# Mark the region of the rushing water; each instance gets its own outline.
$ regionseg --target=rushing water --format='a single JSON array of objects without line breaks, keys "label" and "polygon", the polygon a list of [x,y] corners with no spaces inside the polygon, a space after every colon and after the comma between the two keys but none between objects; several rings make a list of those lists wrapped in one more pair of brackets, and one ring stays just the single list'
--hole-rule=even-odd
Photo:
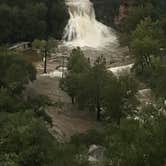
[{"label": "rushing water", "polygon": [[70,18],[67,25],[66,26],[64,33],[63,39],[65,40],[65,45],[74,46],[84,47],[88,47],[97,49],[109,45],[117,43],[117,39],[115,34],[113,30],[100,22],[96,20],[95,13],[93,5],[90,1],[91,0],[66,0],[66,5],[68,6],[68,10],[70,15]]}]

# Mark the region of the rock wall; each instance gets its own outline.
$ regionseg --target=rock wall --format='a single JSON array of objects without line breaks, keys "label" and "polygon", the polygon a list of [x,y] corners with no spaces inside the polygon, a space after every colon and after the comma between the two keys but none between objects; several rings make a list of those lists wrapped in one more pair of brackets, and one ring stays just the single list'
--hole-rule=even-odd
[{"label": "rock wall", "polygon": [[94,5],[95,10],[97,19],[101,22],[107,25],[112,26],[116,26],[120,25],[120,24],[127,15],[127,11],[128,7],[132,6],[137,4],[139,2],[136,0],[91,0]]},{"label": "rock wall", "polygon": [[116,26],[120,26],[122,21],[126,18],[127,14],[127,9],[131,6],[133,6],[137,4],[137,1],[135,0],[121,0],[120,3],[118,14],[116,17],[115,16],[114,22]]},{"label": "rock wall", "polygon": [[114,19],[118,14],[119,12],[120,0],[91,0],[94,5],[95,10],[97,19],[101,22],[107,25],[112,26],[114,25]]}]

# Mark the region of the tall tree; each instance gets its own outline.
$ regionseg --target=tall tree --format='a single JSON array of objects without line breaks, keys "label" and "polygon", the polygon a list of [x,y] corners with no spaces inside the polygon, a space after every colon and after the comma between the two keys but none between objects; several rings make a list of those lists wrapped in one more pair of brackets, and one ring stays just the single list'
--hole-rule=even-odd
[{"label": "tall tree", "polygon": [[106,85],[109,78],[109,75],[106,69],[106,62],[104,57],[102,56],[98,58],[97,59],[94,65],[89,72],[82,77],[81,83],[81,87],[79,90],[77,98],[78,104],[83,107],[86,108],[86,107],[95,111],[96,111],[97,115],[97,120],[101,120],[101,113],[103,106],[104,99],[103,96],[103,90]]},{"label": "tall tree", "polygon": [[43,58],[44,66],[44,71],[42,72],[47,73],[47,59],[49,55],[49,54],[52,50],[56,48],[56,43],[53,39],[43,40],[35,39],[32,44],[33,48],[37,49],[40,53]]},{"label": "tall tree", "polygon": [[36,38],[43,39],[47,39],[51,36],[55,38],[60,39],[62,38],[63,30],[65,26],[68,16],[66,5],[64,0],[36,0],[31,0],[22,2],[19,0],[13,0],[12,2],[7,0],[1,0],[0,3],[0,21],[1,19],[0,26],[1,31],[0,34],[0,43],[1,45],[4,41],[6,43],[10,43],[22,41],[32,41]]},{"label": "tall tree", "polygon": [[148,67],[152,66],[152,59],[153,57],[158,55],[161,45],[163,37],[164,34],[162,29],[158,27],[159,23],[158,22],[154,22],[149,18],[147,18],[139,24],[134,32],[133,31],[131,45],[131,50],[132,50],[136,60],[136,68],[138,65],[138,68],[141,67],[141,73],[148,65]]},{"label": "tall tree", "polygon": [[80,82],[83,75],[90,70],[90,64],[88,60],[84,55],[80,48],[75,48],[77,49],[73,49],[71,53],[67,67],[68,69],[68,71],[64,78],[61,80],[60,85],[62,89],[68,93],[72,100],[72,103],[74,103],[77,95],[80,88]]},{"label": "tall tree", "polygon": [[104,90],[104,107],[106,111],[106,113],[110,116],[111,120],[115,121],[119,126],[120,124],[121,118],[125,117],[131,114],[135,108],[137,104],[137,101],[135,95],[137,91],[137,84],[133,77],[126,75],[128,76],[120,76],[118,79],[114,77],[111,78],[107,84],[107,85]]},{"label": "tall tree", "polygon": [[25,59],[21,58],[21,56],[14,54],[8,53],[10,54],[4,54],[0,55],[0,60],[1,58],[0,65],[0,87],[7,88],[11,93],[16,94],[20,94],[25,87],[26,84],[30,82],[28,81],[32,81],[36,79],[36,71],[32,64],[28,63]]}]

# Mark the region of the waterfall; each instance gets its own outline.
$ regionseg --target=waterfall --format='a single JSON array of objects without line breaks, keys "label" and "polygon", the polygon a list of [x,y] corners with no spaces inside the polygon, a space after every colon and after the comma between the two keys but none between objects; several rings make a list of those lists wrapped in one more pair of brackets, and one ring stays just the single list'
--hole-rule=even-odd
[{"label": "waterfall", "polygon": [[111,28],[107,26],[96,20],[95,12],[94,9],[93,4],[89,1],[91,0],[66,0],[66,4],[68,7],[70,18],[65,28],[64,33],[63,39],[64,39],[66,45],[73,46],[86,47],[99,48],[104,47],[111,44],[112,43],[116,43],[117,39],[115,34]]}]

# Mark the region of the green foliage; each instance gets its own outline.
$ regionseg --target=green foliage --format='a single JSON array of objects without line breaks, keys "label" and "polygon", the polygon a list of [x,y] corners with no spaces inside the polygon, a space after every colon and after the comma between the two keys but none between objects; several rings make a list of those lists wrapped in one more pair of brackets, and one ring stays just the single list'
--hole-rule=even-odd
[{"label": "green foliage", "polygon": [[163,57],[161,60],[158,56],[158,58],[154,58],[152,62],[153,66],[153,68],[147,68],[145,69],[143,74],[137,76],[140,78],[140,79],[144,81],[151,87],[157,98],[162,97],[162,98],[166,98],[166,76],[165,78],[166,72],[166,59]]},{"label": "green foliage", "polygon": [[9,42],[9,43],[21,41],[25,41],[29,40],[31,41],[36,38],[47,38],[48,36],[52,36],[59,39],[61,38],[66,21],[68,16],[67,17],[67,12],[66,7],[64,1],[56,0],[54,1],[50,0],[44,1],[46,0],[39,0],[37,1],[33,0],[27,1],[27,0],[23,2],[17,0],[13,0],[12,2],[8,0],[1,0],[0,3],[0,21],[1,19],[0,26],[1,31],[0,34],[0,43],[5,42]]},{"label": "green foliage", "polygon": [[52,126],[52,119],[45,110],[46,109],[46,105],[47,106],[53,105],[52,104],[49,98],[45,96],[39,95],[41,96],[37,96],[29,99],[28,100],[25,104],[26,105],[26,109],[33,110],[34,110],[36,117],[43,119],[43,120]]},{"label": "green foliage", "polygon": [[122,116],[124,116],[123,111],[127,113],[133,108],[133,104],[135,104],[134,96],[137,90],[137,87],[133,78],[127,77],[116,78],[115,76],[106,69],[106,62],[104,56],[98,57],[93,66],[90,66],[89,62],[84,56],[79,48],[72,51],[71,56],[69,60],[68,67],[68,72],[65,78],[62,79],[60,84],[61,88],[69,94],[72,99],[74,105],[75,101],[79,108],[85,110],[87,109],[92,111],[96,111],[97,119],[101,120],[101,111],[108,112],[107,115],[111,115],[111,119],[113,119],[119,124]]},{"label": "green foliage", "polygon": [[163,33],[162,27],[161,29],[159,26],[159,22],[157,21],[158,22],[153,22],[152,19],[148,18],[144,19],[143,21],[141,21],[139,25],[138,24],[134,32],[133,33],[133,38],[137,38],[140,39],[146,36],[153,37],[151,38],[157,39],[161,37],[162,37]]},{"label": "green foliage", "polygon": [[54,159],[53,155],[55,144],[53,139],[48,132],[44,124],[41,120],[34,117],[33,113],[29,112],[21,113],[10,114],[4,113],[0,113],[0,126],[1,124],[0,135],[1,140],[0,147],[0,165],[5,165],[10,164],[24,166],[29,165],[29,164],[33,166],[40,165],[38,166],[46,165],[51,166]]},{"label": "green foliage", "polygon": [[0,112],[0,127],[1,125],[0,132],[0,165],[13,166],[28,166],[29,164],[32,166],[63,166],[68,165],[75,166],[79,166],[90,165],[84,158],[80,158],[78,154],[84,154],[88,151],[83,145],[78,147],[74,140],[69,143],[61,144],[56,142],[56,141],[50,134],[45,126],[44,122],[40,119],[36,117],[34,113],[28,110],[24,112],[12,113]]},{"label": "green foliage", "polygon": [[153,8],[152,4],[148,4],[150,3],[146,4],[145,6],[139,5],[141,6],[134,6],[129,8],[127,12],[127,16],[123,23],[122,24],[123,28],[122,31],[128,33],[132,32],[140,22],[142,20],[147,17],[151,17],[153,15],[154,11],[154,6]]},{"label": "green foliage", "polygon": [[79,149],[80,146],[81,148],[83,144],[85,147],[89,147],[89,146],[94,144],[97,145],[103,145],[103,146],[107,144],[105,143],[107,143],[105,139],[107,135],[107,134],[103,129],[103,128],[99,130],[92,130],[85,134],[79,134],[72,137],[70,143],[74,144]]},{"label": "green foliage", "polygon": [[35,39],[32,43],[32,47],[36,49],[38,49],[42,51],[45,49],[48,51],[50,51],[54,48],[56,47],[56,43],[54,39],[51,38],[47,40],[43,40]]},{"label": "green foliage", "polygon": [[40,49],[45,47],[46,45],[46,41],[44,40],[35,39],[32,44],[33,47],[37,49]]},{"label": "green foliage", "polygon": [[[165,166],[166,162],[165,154],[166,152],[165,145],[166,147],[165,137],[166,139],[166,118],[164,113],[158,112],[158,110],[152,107],[147,107],[142,110],[139,114],[139,118],[137,120],[131,119],[123,119],[120,126],[115,125],[111,123],[105,125],[100,129],[88,132],[87,134],[82,134],[74,136],[71,140],[69,144],[65,144],[65,151],[69,151],[70,148],[72,154],[77,154],[81,155],[85,157],[85,161],[87,160],[86,155],[88,152],[88,148],[93,144],[97,145],[101,145],[106,148],[105,155],[105,161],[100,165],[107,166],[109,165],[116,166],[118,165],[123,166],[131,166],[135,165],[148,166],[148,165],[153,166]],[[101,164],[99,163],[94,163],[95,165]],[[82,166],[86,163],[82,162]]]},{"label": "green foliage", "polygon": [[112,128],[108,129],[110,134],[109,139],[107,136],[108,140],[108,144],[109,144],[107,155],[108,155],[108,159],[112,164],[113,165],[117,165],[117,163],[120,165],[124,166],[128,166],[139,165],[145,166],[149,165],[154,166],[156,165],[163,166],[166,164],[165,151],[165,145],[166,147],[165,140],[164,142],[166,136],[165,134],[166,130],[165,125],[165,116],[161,115],[157,115],[157,113],[155,113],[155,115],[153,119],[147,118],[150,119],[142,124],[139,123],[139,122],[131,120],[127,120],[123,121],[120,128]]},{"label": "green foliage", "polygon": [[149,17],[138,24],[135,30],[136,31],[133,31],[130,45],[132,53],[134,54],[135,60],[135,68],[136,74],[148,84],[154,91],[157,97],[165,97],[165,86],[166,82],[165,77],[165,65],[166,67],[165,50],[166,43],[165,36],[166,36],[164,28],[165,22],[163,18],[160,20],[154,22]]},{"label": "green foliage", "polygon": [[[154,91],[157,97],[165,97],[165,85],[166,83],[164,75],[165,75],[165,70],[166,62],[165,57],[166,39],[165,41],[166,35],[166,30],[165,32],[166,23],[165,19],[166,13],[165,11],[166,1],[162,0],[157,1],[153,0],[149,0],[145,1],[138,1],[135,6],[130,8],[127,16],[125,21],[124,35],[126,40],[126,36],[125,34],[129,34],[127,38],[131,52],[135,59],[135,64],[134,68],[137,76],[147,83]],[[133,32],[130,35],[129,32]]]},{"label": "green foliage", "polygon": [[[166,14],[165,11],[166,2],[163,0],[157,0],[159,1],[153,0],[133,0],[133,2],[131,2],[131,4],[134,4],[129,6],[131,7],[127,8],[127,16],[124,20],[123,23],[123,27],[122,31],[125,32],[130,32],[134,30],[135,30],[136,26],[140,23],[140,21],[148,17],[152,18],[154,20],[158,19],[162,16]],[[127,3],[129,3],[130,4],[130,2]]]},{"label": "green foliage", "polygon": [[102,106],[101,102],[102,104],[103,97],[102,90],[104,87],[109,77],[105,66],[105,61],[104,57],[99,57],[96,61],[94,65],[81,79],[80,84],[81,88],[79,90],[77,98],[77,103],[78,101],[79,106],[84,108],[88,107],[92,110],[98,109]]},{"label": "green foliage", "polygon": [[[27,165],[36,166],[54,166],[58,165],[60,166],[64,166],[69,163],[69,165],[78,166],[78,162],[75,158],[76,152],[76,146],[69,145],[65,146],[58,143],[56,141],[49,132],[47,127],[49,127],[48,123],[52,125],[52,120],[50,116],[45,112],[45,105],[51,104],[50,100],[43,96],[39,96],[31,98],[24,99],[22,93],[26,84],[30,81],[33,81],[35,78],[35,70],[32,65],[23,59],[18,56],[14,54],[6,54],[0,56],[1,59],[0,64],[1,79],[0,90],[0,155],[0,165],[5,166],[29,166]],[[17,71],[13,71],[9,68],[14,64],[16,68],[20,68],[14,76],[8,77],[8,70],[10,69],[10,72],[14,73]],[[18,93],[11,88],[13,84],[20,88],[19,89]],[[25,70],[23,76],[21,69]],[[2,74],[2,68],[3,70],[3,77]]]},{"label": "green foliage", "polygon": [[34,67],[29,63],[25,60],[19,56],[14,54],[1,54],[0,57],[1,61],[0,62],[0,87],[3,87],[10,91],[13,94],[20,94],[25,87],[25,86],[29,81],[33,81],[36,77],[36,71]]},{"label": "green foliage", "polygon": [[67,69],[68,67],[68,70],[72,73],[77,73],[75,74],[79,73],[77,74],[82,73],[88,71],[90,67],[90,65],[87,59],[85,58],[83,53],[79,47],[77,48],[72,50],[68,64]]},{"label": "green foliage", "polygon": [[112,124],[107,124],[100,130],[95,131],[91,131],[84,135],[79,135],[72,138],[71,143],[77,146],[79,150],[84,148],[81,146],[88,147],[93,144],[105,146],[106,150],[105,155],[106,158],[103,164],[105,166],[109,165],[116,166],[118,165],[123,166],[131,166],[135,165],[148,166],[146,165],[154,166],[158,165],[159,166],[165,166],[166,162],[165,154],[166,150],[165,148],[166,144],[165,140],[166,136],[166,126],[165,128],[166,119],[165,115],[152,107],[148,107],[143,109],[139,114],[139,120],[129,119],[123,119],[121,123],[120,127]]},{"label": "green foliage", "polygon": [[41,56],[41,57],[45,58],[43,59],[44,61],[44,73],[47,73],[47,57],[48,57],[50,52],[56,47],[56,43],[55,40],[54,40],[51,38],[47,40],[42,40],[36,39],[32,42],[32,46],[33,48],[38,50],[40,52]]},{"label": "green foliage", "polygon": [[1,88],[0,91],[0,112],[4,111],[11,112],[16,112],[21,108],[23,107],[23,104],[24,103],[20,102],[20,98],[17,97],[12,95],[11,92],[4,88]]},{"label": "green foliage", "polygon": [[22,93],[29,81],[34,81],[36,78],[36,71],[34,67],[27,61],[20,56],[15,54],[2,54],[0,57],[1,61],[0,62],[0,77],[1,75],[0,82],[0,111],[7,112],[16,112],[25,110],[25,108],[28,109],[34,110],[37,116],[39,117],[43,117],[44,120],[51,124],[52,123],[52,119],[47,115],[44,109],[45,105],[51,104],[50,103],[50,101],[46,98],[42,96],[37,96],[36,98],[30,99],[27,101],[24,99]]},{"label": "green foliage", "polygon": [[150,19],[144,19],[146,20],[142,21],[141,22],[137,27],[132,36],[131,47],[133,53],[135,57],[136,63],[135,61],[136,67],[139,70],[140,67],[140,71],[138,72],[143,72],[146,67],[152,67],[152,60],[154,57],[159,55],[161,46],[162,48],[162,43],[164,40],[163,35],[164,37],[164,33],[160,27],[158,22],[152,22],[152,20]]},{"label": "green foliage", "polygon": [[68,72],[65,78],[62,79],[60,83],[60,87],[69,94],[69,95],[72,99],[73,104],[74,102],[74,101],[81,87],[80,86],[80,80],[83,75],[90,69],[90,65],[87,59],[85,58],[83,53],[80,48],[77,48],[72,50],[70,58],[68,64],[67,69],[68,67]]},{"label": "green foliage", "polygon": [[[139,114],[139,120],[121,118],[128,116],[135,106],[135,94],[137,90],[137,85],[134,79],[128,76],[123,76],[118,79],[106,70],[105,59],[100,56],[92,67],[88,60],[84,56],[83,52],[78,48],[73,50],[68,65],[68,72],[65,77],[61,81],[61,88],[67,92],[80,108],[92,110],[97,112],[98,117],[103,110],[114,122],[115,120],[118,126],[114,123],[108,124],[99,130],[90,132],[84,135],[78,135],[73,137],[69,143],[63,144],[57,143],[55,139],[51,136],[46,127],[44,122],[52,123],[51,119],[45,111],[45,105],[51,104],[49,100],[42,96],[25,101],[22,97],[22,92],[29,81],[33,81],[36,76],[36,71],[32,65],[17,55],[13,54],[8,54],[6,48],[4,47],[0,56],[0,165],[5,166],[79,166],[90,165],[87,159],[88,150],[89,146],[93,144],[106,146],[106,159],[103,165],[122,166],[166,166],[166,117],[161,112],[164,108],[160,109],[160,113],[157,109],[151,106],[142,110]],[[134,8],[129,10],[129,17],[125,20],[126,25],[124,30],[127,35],[131,30],[133,35],[126,38],[130,40],[130,47],[135,58],[137,68],[141,77],[148,83],[158,97],[163,97],[162,102],[166,97],[166,71],[165,54],[164,50],[166,42],[165,37],[166,33],[165,22],[166,0],[139,0]],[[23,0],[0,0],[0,17],[1,21],[0,26],[1,30],[0,35],[0,42],[12,42],[20,40],[32,40],[35,38],[43,39],[50,35],[60,36],[65,22],[66,16],[64,1],[58,0],[53,1],[49,0]],[[44,48],[49,50],[52,43],[49,43],[44,40],[35,40],[33,44],[36,48],[40,49]],[[115,15],[117,8],[110,14],[106,9],[104,5],[103,9],[110,15]],[[115,1],[110,1],[108,7]],[[100,11],[103,18],[106,16]],[[114,5],[118,5],[118,0]],[[144,72],[141,72],[141,66]]]},{"label": "green foliage", "polygon": [[105,89],[104,88],[105,94],[104,92],[105,101],[105,105],[104,105],[108,115],[110,115],[111,119],[115,120],[118,123],[116,124],[120,124],[120,120],[122,117],[126,117],[130,114],[132,114],[132,113],[135,108],[137,104],[137,99],[136,101],[135,95],[138,89],[136,81],[130,76],[122,76],[118,79],[114,78],[109,80],[109,81]]}]

